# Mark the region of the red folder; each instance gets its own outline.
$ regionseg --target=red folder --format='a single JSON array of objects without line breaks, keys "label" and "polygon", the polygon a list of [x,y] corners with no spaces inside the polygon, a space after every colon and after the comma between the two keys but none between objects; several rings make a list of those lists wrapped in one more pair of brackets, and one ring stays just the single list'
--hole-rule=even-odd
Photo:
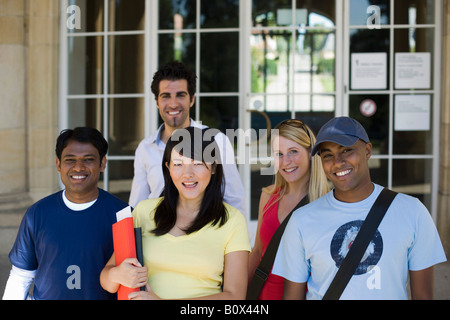
[{"label": "red folder", "polygon": [[[113,240],[114,246],[115,262],[116,266],[121,264],[126,258],[136,258],[136,248],[134,226],[132,217],[128,217],[121,220],[113,224]],[[139,291],[139,287],[135,289],[126,287],[121,285],[117,293],[118,297],[118,300],[128,300],[128,295],[132,292]]]}]

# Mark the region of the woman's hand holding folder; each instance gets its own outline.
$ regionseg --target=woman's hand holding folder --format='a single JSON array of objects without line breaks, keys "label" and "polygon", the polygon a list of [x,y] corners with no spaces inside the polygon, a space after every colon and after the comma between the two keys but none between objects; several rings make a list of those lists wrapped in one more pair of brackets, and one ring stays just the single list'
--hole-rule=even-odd
[{"label": "woman's hand holding folder", "polygon": [[147,267],[141,265],[136,258],[126,258],[120,265],[115,267],[111,269],[111,279],[115,282],[120,284],[126,287],[133,288],[137,288],[145,286],[147,284],[147,280],[148,272]]},{"label": "woman's hand holding folder", "polygon": [[[114,253],[100,274],[100,282],[103,288],[107,291],[113,293],[117,292],[120,286],[134,289],[147,285],[147,276],[148,271],[147,267],[143,267],[136,258],[126,258],[117,267],[115,264],[115,255]],[[123,299],[127,300],[128,293]]]}]

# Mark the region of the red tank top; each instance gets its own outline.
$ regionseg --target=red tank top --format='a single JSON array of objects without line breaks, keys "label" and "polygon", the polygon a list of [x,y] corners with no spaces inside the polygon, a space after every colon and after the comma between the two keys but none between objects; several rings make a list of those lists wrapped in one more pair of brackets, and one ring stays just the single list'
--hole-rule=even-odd
[{"label": "red tank top", "polygon": [[[270,206],[270,208],[264,213],[261,224],[260,231],[260,238],[262,245],[262,256],[264,255],[268,245],[271,239],[276,231],[280,225],[278,218],[278,206],[279,202],[275,200],[277,200],[279,196],[279,190],[269,197],[269,199],[267,203],[264,208],[264,210]],[[273,274],[270,271],[270,273],[259,296],[258,300],[281,300],[282,298],[284,286],[284,278]]]}]

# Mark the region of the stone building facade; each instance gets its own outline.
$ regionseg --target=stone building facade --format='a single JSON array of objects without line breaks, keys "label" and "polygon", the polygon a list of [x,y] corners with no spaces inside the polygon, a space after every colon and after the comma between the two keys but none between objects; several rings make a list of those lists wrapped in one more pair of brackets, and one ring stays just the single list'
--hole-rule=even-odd
[{"label": "stone building facade", "polygon": [[[60,110],[59,102],[60,78],[59,60],[60,56],[61,2],[56,0],[0,0],[0,160],[0,254],[8,253],[17,232],[17,228],[26,209],[34,202],[59,189],[58,177],[55,166],[54,144],[58,134]],[[450,5],[449,1],[443,1],[442,32],[442,71],[441,102],[440,169],[438,212],[436,222],[447,253],[450,254]]]}]

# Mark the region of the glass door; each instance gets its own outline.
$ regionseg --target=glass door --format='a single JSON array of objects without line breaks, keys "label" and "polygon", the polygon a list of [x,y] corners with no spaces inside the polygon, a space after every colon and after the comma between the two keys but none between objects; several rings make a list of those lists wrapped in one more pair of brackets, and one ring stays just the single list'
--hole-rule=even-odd
[{"label": "glass door", "polygon": [[437,215],[437,194],[439,178],[439,157],[440,72],[441,62],[440,50],[442,1],[412,0],[367,0],[321,1],[280,0],[276,1],[254,1],[249,10],[251,14],[251,23],[248,27],[249,41],[248,93],[246,125],[256,131],[247,147],[250,154],[250,164],[246,166],[244,183],[248,192],[250,219],[249,223],[251,236],[256,230],[259,198],[263,187],[273,183],[273,178],[266,169],[271,163],[266,149],[259,148],[266,137],[261,129],[270,129],[283,120],[289,118],[298,118],[309,124],[316,134],[321,126],[330,118],[343,115],[355,118],[364,125],[374,146],[374,154],[370,162],[372,180],[376,183],[419,198],[427,207],[435,220]]},{"label": "glass door", "polygon": [[[133,1],[117,0],[61,0],[61,56],[60,114],[59,125],[61,129],[83,126],[91,126],[101,130],[109,144],[108,164],[99,186],[128,202],[134,170],[133,165],[135,151],[140,141],[157,129],[161,122],[153,95],[150,91],[150,85],[154,72],[161,66],[172,60],[179,60],[195,71],[198,77],[195,104],[190,117],[204,124],[224,131],[239,128],[240,84],[239,78],[240,0],[158,0],[137,0]],[[80,19],[69,26],[76,18]]]},{"label": "glass door", "polygon": [[363,0],[345,0],[345,92],[344,99],[345,113],[361,122],[367,130],[374,148],[371,163],[371,172],[372,180],[379,184],[416,197],[422,201],[435,218],[437,213],[438,169],[440,96],[439,76],[440,72],[440,16],[442,1],[410,0],[385,0],[379,1]]},{"label": "glass door", "polygon": [[[348,115],[357,119],[366,127],[374,145],[374,153],[371,163],[372,178],[376,183],[419,197],[436,218],[439,174],[439,137],[442,0],[327,0],[321,1],[299,0],[182,0],[137,0],[132,3],[122,0],[61,0],[60,88],[59,128],[89,125],[102,131],[110,144],[109,163],[102,180],[102,187],[127,201],[133,175],[134,152],[139,142],[159,127],[160,119],[150,87],[153,74],[159,66],[171,60],[180,60],[196,71],[198,78],[196,101],[191,117],[228,134],[235,146],[236,158],[244,186],[250,235],[253,240],[256,227],[261,189],[273,183],[270,152],[266,133],[282,120],[294,117],[305,121],[316,133],[325,122],[334,116]],[[73,16],[71,6],[80,9],[81,23],[71,28],[68,23]]]},{"label": "glass door", "polygon": [[251,10],[251,19],[249,49],[251,55],[249,92],[248,107],[249,126],[254,133],[252,141],[248,145],[250,156],[250,164],[247,171],[250,178],[246,188],[249,192],[250,206],[250,227],[251,239],[256,229],[261,188],[273,184],[273,176],[268,168],[271,164],[270,151],[262,147],[265,143],[269,144],[265,130],[269,130],[285,119],[295,118],[303,120],[317,133],[321,126],[335,115],[341,108],[342,95],[341,84],[341,55],[342,31],[341,27],[342,1],[321,1],[279,0],[277,1],[254,1]]},{"label": "glass door", "polygon": [[[126,1],[122,0],[61,0],[60,59],[60,94],[59,125],[60,129],[73,128],[79,126],[92,126],[102,132],[109,144],[107,168],[101,178],[100,186],[127,201],[133,173],[133,155],[138,144],[144,137],[145,123],[137,120],[145,118],[145,103],[148,98],[145,87],[145,35],[147,0]],[[72,19],[76,19],[72,26]]]}]

